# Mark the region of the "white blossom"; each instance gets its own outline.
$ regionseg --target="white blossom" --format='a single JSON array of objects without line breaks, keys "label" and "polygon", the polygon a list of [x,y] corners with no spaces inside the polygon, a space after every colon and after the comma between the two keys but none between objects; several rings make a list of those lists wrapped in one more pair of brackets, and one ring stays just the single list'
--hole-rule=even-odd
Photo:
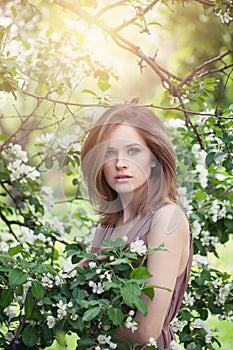
[{"label": "white blossom", "polygon": [[183,320],[179,320],[177,316],[175,316],[173,320],[172,320],[170,324],[171,324],[171,327],[174,332],[175,333],[180,332],[184,329],[183,328],[187,323],[187,321]]},{"label": "white blossom", "polygon": [[41,281],[42,285],[46,288],[46,287],[48,288],[52,288],[54,284],[53,277],[50,273],[46,273],[48,274],[44,276],[43,275]]},{"label": "white blossom", "polygon": [[73,270],[73,266],[69,263],[66,261],[64,262],[63,262],[61,267],[62,271],[65,271],[63,272],[68,273]]},{"label": "white blossom", "polygon": [[88,264],[88,266],[92,269],[96,267],[97,266],[96,262],[92,261],[91,260]]},{"label": "white blossom", "polygon": [[116,344],[111,341],[111,337],[110,335],[106,336],[108,335],[104,335],[100,334],[97,339],[100,345],[101,344],[105,345],[105,344],[109,345],[110,349],[115,349],[117,348],[117,344]]},{"label": "white blossom", "polygon": [[220,306],[224,304],[225,304],[226,299],[229,294],[230,294],[231,288],[231,284],[227,283],[229,284],[226,284],[219,289],[219,293],[216,298],[215,304],[219,305]]},{"label": "white blossom", "polygon": [[52,222],[55,227],[61,235],[63,235],[65,231],[63,223],[57,216],[52,218]]},{"label": "white blossom", "polygon": [[227,24],[231,22],[233,19],[233,17],[230,16],[230,10],[229,8],[225,11],[227,12],[223,12],[220,8],[219,12],[216,13],[216,14],[220,19],[223,24]]},{"label": "white blossom", "polygon": [[193,259],[194,263],[195,261],[199,267],[203,266],[204,265],[211,265],[210,262],[206,256],[203,256],[199,254],[196,254]]},{"label": "white blossom", "polygon": [[227,320],[225,321],[232,322],[233,320],[233,311],[231,310],[227,312],[225,310],[220,316],[219,314],[219,318],[222,322],[222,320]]},{"label": "white blossom", "polygon": [[5,339],[10,342],[11,341],[13,340],[15,336],[13,332],[9,332],[5,335]]},{"label": "white blossom", "polygon": [[19,313],[19,308],[15,305],[11,304],[4,309],[4,313],[8,316],[9,320],[9,321],[13,318],[17,316]]},{"label": "white blossom", "polygon": [[10,246],[5,242],[1,242],[0,245],[0,251],[4,252],[8,252],[8,251],[10,248]]},{"label": "white blossom", "polygon": [[128,313],[129,316],[134,316],[135,312],[134,310],[130,310]]},{"label": "white blossom", "polygon": [[199,174],[199,180],[202,187],[202,188],[206,188],[207,187],[208,179],[207,180],[208,175],[208,171],[205,166],[206,165],[201,164],[197,164],[196,169],[196,170]]},{"label": "white blossom", "polygon": [[201,231],[201,226],[197,220],[195,220],[192,224],[192,229],[193,237],[197,237]]},{"label": "white blossom", "polygon": [[126,244],[128,242],[128,238],[125,234],[122,238],[122,239]]},{"label": "white blossom", "polygon": [[40,233],[35,237],[38,241],[39,240],[44,243],[47,241],[47,237],[42,233]]},{"label": "white blossom", "polygon": [[55,135],[52,133],[45,133],[47,134],[42,134],[41,136],[36,138],[35,142],[38,144],[44,145],[48,144],[54,140],[55,139]]},{"label": "white blossom", "polygon": [[183,350],[183,348],[174,340],[172,340],[169,347],[169,350]]},{"label": "white blossom", "polygon": [[196,319],[192,322],[191,323],[191,327],[200,329],[203,328],[205,330],[206,334],[205,339],[206,343],[211,343],[212,336],[211,331],[209,327],[206,322],[202,320],[199,318],[197,319]]},{"label": "white blossom", "polygon": [[31,179],[31,180],[35,180],[40,174],[35,168],[25,164],[19,159],[17,159],[12,162],[10,162],[7,166],[7,168],[10,172],[10,177],[11,181],[19,180],[23,183],[24,182],[25,183],[26,182],[25,177],[27,177]]},{"label": "white blossom", "polygon": [[89,281],[88,285],[91,287],[92,287],[96,284],[92,281]]},{"label": "white blossom", "polygon": [[78,314],[72,314],[71,313],[70,318],[74,321],[79,317]]},{"label": "white blossom", "polygon": [[211,234],[207,231],[203,231],[202,234],[203,237],[199,240],[201,241],[203,246],[205,246],[214,245],[218,243],[218,237],[212,236],[209,235]]},{"label": "white blossom", "polygon": [[186,126],[185,125],[185,123],[183,119],[177,118],[172,118],[168,120],[165,124],[167,127],[171,127],[176,129],[177,128]]},{"label": "white blossom", "polygon": [[101,283],[101,282],[96,283],[98,284],[94,283],[94,286],[93,284],[92,289],[93,293],[100,294],[102,294],[104,291],[103,287]]},{"label": "white blossom", "polygon": [[48,315],[46,319],[48,327],[49,328],[53,328],[55,325],[55,318],[53,316],[49,315],[49,317]]},{"label": "white blossom", "polygon": [[137,321],[136,323],[130,315],[126,320],[125,323],[126,328],[130,329],[132,332],[133,334],[137,329],[138,328]]},{"label": "white blossom", "polygon": [[137,239],[137,240],[131,243],[130,246],[130,250],[131,252],[135,252],[139,255],[141,256],[145,254],[147,250],[147,249],[146,245],[145,245],[143,240],[141,240]]},{"label": "white blossom", "polygon": [[153,346],[157,347],[157,343],[153,337],[150,337],[147,344],[149,346]]},{"label": "white blossom", "polygon": [[43,197],[44,207],[45,205],[47,209],[53,208],[52,207],[54,206],[53,191],[52,187],[48,186],[43,186],[42,185],[41,190]]},{"label": "white blossom", "polygon": [[187,349],[188,350],[195,350],[196,348],[196,343],[194,342],[192,342],[188,344]]},{"label": "white blossom", "polygon": [[198,318],[196,319],[192,322],[191,323],[191,327],[196,328],[204,328],[205,323],[202,319]]},{"label": "white blossom", "polygon": [[64,318],[67,314],[67,305],[65,302],[64,304],[62,300],[58,300],[60,301],[56,304],[58,308],[57,313],[58,318],[60,319]]},{"label": "white blossom", "polygon": [[230,207],[230,202],[227,200],[221,201],[217,199],[215,199],[212,203],[212,205],[209,211],[209,213],[212,217],[213,222],[217,222],[220,219],[225,217],[227,213],[227,208]]},{"label": "white blossom", "polygon": [[61,148],[65,150],[72,144],[77,140],[77,135],[75,134],[68,134],[58,139],[58,142]]},{"label": "white blossom", "polygon": [[81,150],[81,145],[78,143],[73,143],[72,146],[72,150],[76,152],[80,152]]},{"label": "white blossom", "polygon": [[207,180],[208,172],[205,165],[206,153],[204,150],[200,149],[200,147],[198,144],[194,144],[192,148],[192,153],[193,153],[196,160],[197,164],[195,172],[197,172],[199,175],[199,180],[202,187],[203,188],[207,187]]},{"label": "white blossom", "polygon": [[193,297],[191,294],[191,292],[187,292],[186,290],[183,300],[183,304],[186,306],[193,306],[195,301],[194,295]]},{"label": "white blossom", "polygon": [[28,162],[27,152],[22,150],[22,146],[18,144],[14,144],[10,143],[9,146],[10,155],[12,159],[16,159],[20,160],[25,163]]}]

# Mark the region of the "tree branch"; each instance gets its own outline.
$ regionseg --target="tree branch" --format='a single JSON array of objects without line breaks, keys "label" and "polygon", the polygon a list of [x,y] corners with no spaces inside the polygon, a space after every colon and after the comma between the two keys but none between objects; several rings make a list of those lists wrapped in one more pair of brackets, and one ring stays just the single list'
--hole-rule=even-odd
[{"label": "tree branch", "polygon": [[215,7],[216,5],[216,3],[214,2],[212,2],[204,0],[194,0],[194,2],[197,2],[208,6]]},{"label": "tree branch", "polygon": [[97,12],[96,16],[97,18],[101,16],[108,11],[112,9],[123,5],[129,2],[127,1],[129,0],[120,0],[122,1],[118,1],[112,4],[108,5],[100,10],[101,11]]},{"label": "tree branch", "polygon": [[[189,74],[179,83],[178,88],[179,89],[181,89],[184,85],[189,83],[193,78],[196,75],[202,76],[199,74],[203,74],[205,73],[200,73],[204,68],[217,61],[222,61],[223,58],[229,55],[233,54],[233,49],[230,49],[224,53],[209,60],[205,62],[197,67],[193,69],[193,71]],[[222,71],[222,68],[221,69]]]},{"label": "tree branch", "polygon": [[[124,21],[121,25],[115,28],[115,31],[118,32],[122,30],[124,28],[125,28],[131,24],[135,22],[135,21],[138,17],[139,16],[135,16],[133,17],[129,20],[128,21]],[[141,11],[140,15],[143,16],[153,8],[159,1],[160,0],[155,0],[151,2],[145,9]]]}]

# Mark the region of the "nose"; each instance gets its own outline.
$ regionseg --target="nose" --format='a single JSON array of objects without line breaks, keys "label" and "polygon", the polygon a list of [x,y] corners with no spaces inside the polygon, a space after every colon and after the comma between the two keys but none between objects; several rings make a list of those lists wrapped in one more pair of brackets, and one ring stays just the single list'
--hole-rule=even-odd
[{"label": "nose", "polygon": [[128,168],[127,167],[127,163],[126,159],[122,157],[118,157],[116,160],[116,168],[120,170]]}]

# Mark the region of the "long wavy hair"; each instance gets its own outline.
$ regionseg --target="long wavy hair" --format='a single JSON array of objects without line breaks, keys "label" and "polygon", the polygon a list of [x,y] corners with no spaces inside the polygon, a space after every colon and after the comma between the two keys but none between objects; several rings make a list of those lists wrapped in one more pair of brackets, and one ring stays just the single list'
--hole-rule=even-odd
[{"label": "long wavy hair", "polygon": [[151,210],[155,210],[163,205],[166,198],[175,202],[177,198],[176,159],[172,144],[169,139],[164,125],[156,115],[148,108],[139,105],[129,104],[119,104],[107,109],[95,123],[88,133],[83,146],[81,154],[81,164],[84,177],[87,184],[90,199],[97,211],[101,216],[100,224],[113,227],[123,214],[123,210],[120,198],[116,191],[109,186],[107,182],[103,171],[103,167],[106,147],[109,134],[113,128],[120,124],[125,124],[134,127],[143,139],[150,150],[156,161],[156,167],[151,167],[151,174],[149,179],[136,195],[133,195],[131,204],[132,210],[132,215],[131,220]]}]

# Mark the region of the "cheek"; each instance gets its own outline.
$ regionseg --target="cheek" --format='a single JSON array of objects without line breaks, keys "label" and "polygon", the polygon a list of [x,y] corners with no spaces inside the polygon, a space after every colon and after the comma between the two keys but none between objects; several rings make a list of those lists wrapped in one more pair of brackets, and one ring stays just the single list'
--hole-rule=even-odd
[{"label": "cheek", "polygon": [[150,157],[148,160],[148,157],[143,157],[145,158],[138,159],[136,163],[135,161],[135,164],[140,172],[144,174],[144,176],[149,176],[147,175],[151,173],[151,161]]}]

